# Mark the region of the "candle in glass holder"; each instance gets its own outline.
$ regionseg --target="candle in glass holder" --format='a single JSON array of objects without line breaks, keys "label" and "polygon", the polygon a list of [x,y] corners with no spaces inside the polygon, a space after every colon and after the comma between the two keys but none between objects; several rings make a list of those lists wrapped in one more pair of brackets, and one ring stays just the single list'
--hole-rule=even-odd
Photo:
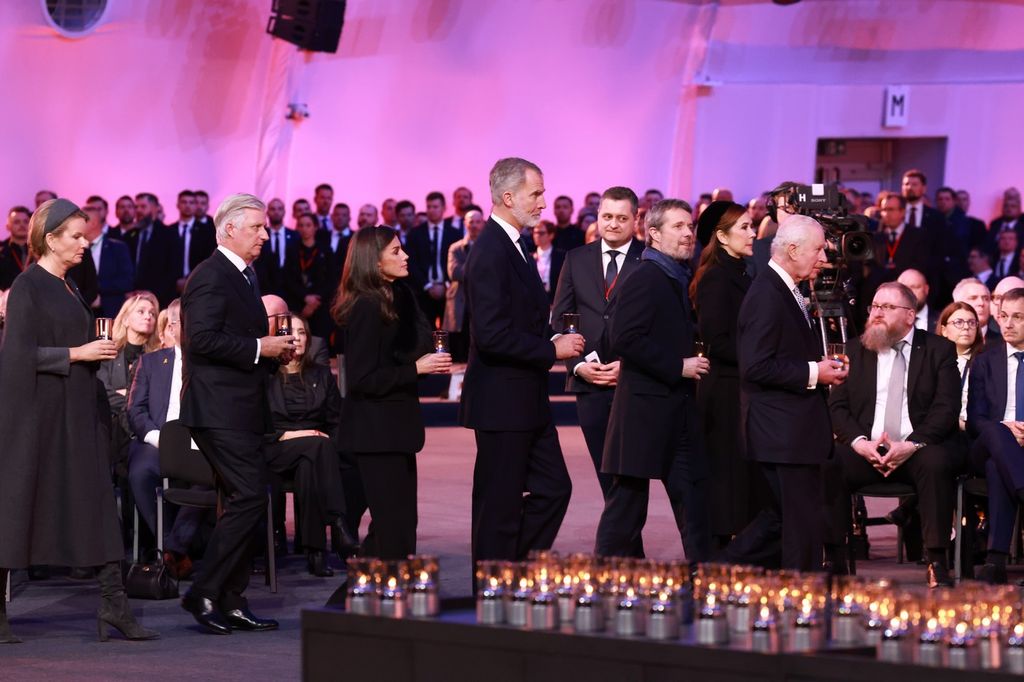
[{"label": "candle in glass holder", "polygon": [[959,669],[966,669],[971,666],[971,654],[974,650],[972,646],[972,637],[967,623],[962,621],[956,624],[953,634],[951,634],[948,645],[948,663],[949,667]]},{"label": "candle in glass holder", "polygon": [[510,598],[507,604],[506,617],[508,624],[517,627],[527,627],[529,620],[529,610],[532,593],[532,589],[528,578],[522,577],[519,581],[518,585],[515,590],[511,593]]},{"label": "candle in glass holder", "polygon": [[837,642],[848,644],[861,642],[862,636],[860,625],[856,616],[856,610],[852,594],[846,594],[837,608],[836,617],[834,621],[833,639]]},{"label": "candle in glass holder", "polygon": [[900,618],[896,617],[891,619],[888,627],[883,630],[880,645],[878,651],[878,659],[883,661],[895,663],[902,663],[908,661],[905,652],[905,637],[906,631],[903,623]]},{"label": "candle in glass holder", "polygon": [[411,615],[418,618],[438,616],[440,610],[438,590],[436,585],[431,579],[429,572],[421,569],[416,575],[410,587],[409,606]]},{"label": "candle in glass holder", "polygon": [[542,583],[538,590],[534,592],[529,612],[528,627],[534,630],[551,630],[556,628],[558,621],[557,606],[554,595],[549,590],[548,583]]},{"label": "candle in glass holder", "polygon": [[718,605],[714,594],[708,594],[697,618],[697,642],[701,644],[714,645],[724,644],[728,642],[728,625]]},{"label": "candle in glass holder", "polygon": [[433,349],[435,353],[449,353],[449,332],[444,330],[436,330],[432,332]]},{"label": "candle in glass holder", "polygon": [[936,667],[942,665],[942,653],[941,649],[942,633],[940,629],[936,618],[930,618],[927,622],[925,630],[921,634],[918,641],[917,664]]},{"label": "candle in glass holder", "polygon": [[478,624],[493,625],[503,623],[505,619],[504,598],[504,589],[497,577],[488,577],[488,582],[478,590],[477,605],[477,620]]},{"label": "candle in glass holder", "polygon": [[580,325],[580,314],[578,313],[567,312],[562,314],[562,325],[564,334],[578,334]]},{"label": "candle in glass holder", "polygon": [[628,587],[622,598],[618,602],[615,617],[615,633],[620,636],[631,637],[643,634],[644,628],[643,615],[641,611],[642,601],[635,593],[632,587]]},{"label": "candle in glass holder", "polygon": [[751,589],[749,585],[745,585],[736,595],[736,599],[732,604],[732,619],[731,628],[732,632],[739,634],[744,634],[750,631],[751,625],[751,607],[750,603],[751,595]]},{"label": "candle in glass holder", "polygon": [[813,604],[808,598],[802,602],[800,613],[796,614],[794,626],[790,631],[791,650],[799,652],[812,651],[818,647],[818,634],[820,630],[817,625],[817,620],[813,611]]},{"label": "candle in glass holder", "polygon": [[573,615],[574,630],[578,633],[589,633],[603,631],[605,618],[602,606],[602,599],[595,591],[591,584],[585,584],[581,593],[576,597]]},{"label": "candle in glass holder", "polygon": [[778,642],[775,622],[771,608],[766,604],[762,604],[757,615],[752,624],[751,631],[751,650],[763,653],[770,653],[778,650]]},{"label": "candle in glass holder", "polygon": [[673,599],[670,593],[662,590],[651,603],[646,626],[646,633],[649,638],[660,640],[669,640],[678,639],[680,627],[679,616]]},{"label": "candle in glass holder", "polygon": [[573,613],[575,605],[575,589],[573,583],[573,576],[568,573],[562,576],[562,580],[556,591],[558,609],[560,622],[565,623],[573,621]]},{"label": "candle in glass holder", "polygon": [[885,619],[881,612],[881,608],[878,602],[874,601],[869,605],[869,609],[865,623],[866,631],[864,635],[864,643],[870,646],[878,646],[881,641],[882,632],[885,625]]},{"label": "candle in glass holder", "polygon": [[380,591],[379,600],[379,615],[386,617],[397,618],[402,618],[405,616],[406,604],[405,593],[398,583],[398,579],[394,576],[389,576],[385,585]]},{"label": "candle in glass holder", "polygon": [[112,340],[113,323],[113,319],[108,317],[97,317],[95,320],[95,331],[97,340]]},{"label": "candle in glass holder", "polygon": [[1024,674],[1024,623],[1018,623],[1014,628],[1007,640],[1007,646],[1002,668],[1016,674]]},{"label": "candle in glass holder", "polygon": [[361,573],[357,575],[350,573],[351,577],[346,599],[346,612],[362,615],[376,615],[376,591],[367,573]]},{"label": "candle in glass holder", "polygon": [[978,649],[980,665],[982,669],[999,669],[1001,665],[1001,653],[999,623],[986,616],[981,621],[980,626],[976,629],[974,634]]}]

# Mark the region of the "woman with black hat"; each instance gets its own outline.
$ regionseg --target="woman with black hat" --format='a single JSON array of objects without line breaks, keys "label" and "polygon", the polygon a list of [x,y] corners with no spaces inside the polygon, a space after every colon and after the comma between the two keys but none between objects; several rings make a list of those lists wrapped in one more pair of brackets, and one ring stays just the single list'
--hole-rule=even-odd
[{"label": "woman with black hat", "polygon": [[737,326],[739,309],[750,283],[744,258],[752,255],[755,229],[744,206],[728,201],[715,201],[703,211],[698,221],[697,238],[703,247],[698,268],[690,287],[691,300],[695,302],[699,334],[710,362],[710,372],[698,385],[698,399],[706,447],[712,470],[711,516],[713,534],[720,545],[724,545],[752,519],[759,509],[753,501],[757,468],[746,460],[740,434],[739,381],[737,350]]},{"label": "woman with black hat", "polygon": [[[106,403],[104,388],[96,379],[97,363],[117,356],[114,341],[96,339],[90,307],[66,272],[81,261],[90,244],[84,233],[87,216],[70,201],[55,198],[39,206],[31,220],[29,246],[38,261],[18,276],[9,292],[3,345],[0,351],[0,432],[5,442],[0,464],[0,573],[0,585],[5,585],[9,570],[33,565],[96,566],[102,599],[97,616],[99,639],[107,640],[107,626],[113,626],[129,639],[153,639],[159,635],[140,626],[130,611],[119,565],[123,552],[107,452],[110,436],[101,428],[100,402]],[[20,642],[11,632],[0,597],[0,643]]]}]

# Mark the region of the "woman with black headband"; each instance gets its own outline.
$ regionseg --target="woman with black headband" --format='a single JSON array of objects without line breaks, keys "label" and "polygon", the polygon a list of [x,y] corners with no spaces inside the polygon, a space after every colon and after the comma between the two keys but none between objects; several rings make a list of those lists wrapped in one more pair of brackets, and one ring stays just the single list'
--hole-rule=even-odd
[{"label": "woman with black headband", "polygon": [[[97,617],[99,639],[106,640],[109,624],[129,639],[155,639],[159,634],[139,626],[129,608],[120,569],[123,551],[107,453],[109,435],[102,430],[99,403],[106,403],[103,388],[95,376],[99,361],[114,359],[116,352],[114,341],[96,339],[91,310],[66,272],[81,261],[90,244],[83,233],[87,216],[71,201],[56,199],[43,203],[32,216],[29,238],[31,251],[38,261],[17,277],[9,293],[6,325],[0,357],[0,430],[4,443],[0,466],[0,578],[0,585],[5,585],[9,570],[33,565],[96,566],[102,598]],[[0,598],[0,644],[20,641],[12,634]]]}]

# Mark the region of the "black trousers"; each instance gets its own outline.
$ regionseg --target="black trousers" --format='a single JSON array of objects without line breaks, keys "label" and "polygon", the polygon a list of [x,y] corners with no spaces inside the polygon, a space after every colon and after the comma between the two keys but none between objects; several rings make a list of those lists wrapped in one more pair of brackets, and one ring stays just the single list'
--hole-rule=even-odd
[{"label": "black trousers", "polygon": [[307,549],[326,550],[325,527],[336,519],[341,518],[345,511],[345,502],[339,464],[339,457],[330,438],[310,436],[274,442],[266,446],[266,455],[269,468],[276,473],[283,474],[294,470],[295,494],[298,499],[300,532],[303,544]]},{"label": "black trousers", "polygon": [[603,390],[589,393],[578,393],[576,397],[578,420],[591,458],[593,462],[603,497],[606,501],[612,486],[613,475],[601,472],[601,463],[603,455],[607,428],[610,416],[614,390]]},{"label": "black trousers", "polygon": [[[695,430],[698,422],[688,414],[689,419],[679,434],[668,475],[663,481],[680,535],[686,559],[691,562],[702,562],[711,559],[711,517],[707,492],[709,485],[709,465],[698,434]],[[642,557],[641,533],[648,514],[649,490],[650,479],[615,475],[597,530],[595,553],[602,556],[619,556]]]},{"label": "black trousers", "polygon": [[988,492],[988,550],[1005,553],[1009,552],[1018,507],[1024,497],[1024,449],[1018,444],[1007,427],[1001,424],[989,424],[981,432],[971,453],[974,468],[985,475]]},{"label": "black trousers", "polygon": [[564,460],[553,421],[549,421],[545,426],[533,431],[515,431],[509,432],[475,431],[477,454],[474,470],[472,500],[472,554],[474,561],[489,559],[516,561],[524,559],[531,550],[545,550],[552,546],[566,512],[571,494],[571,481]]},{"label": "black trousers", "polygon": [[372,521],[363,544],[363,555],[388,560],[401,560],[416,552],[417,506],[417,473],[415,455],[411,453],[355,453],[358,467]]},{"label": "black trousers", "polygon": [[926,446],[915,453],[886,478],[848,445],[837,443],[835,447],[835,464],[840,467],[845,488],[843,494],[826,502],[837,520],[835,524],[837,529],[848,530],[851,522],[850,495],[860,488],[870,484],[888,481],[903,483],[913,486],[917,493],[923,539],[926,549],[943,549],[949,546],[955,494],[955,475],[963,466],[962,455],[956,448],[938,444]]},{"label": "black trousers", "polygon": [[191,429],[193,439],[216,472],[224,489],[223,512],[213,531],[199,572],[191,590],[199,596],[208,598],[219,604],[224,611],[245,607],[247,603],[242,594],[248,585],[252,557],[256,547],[256,531],[266,512],[268,472],[264,451],[263,434],[227,429]]}]

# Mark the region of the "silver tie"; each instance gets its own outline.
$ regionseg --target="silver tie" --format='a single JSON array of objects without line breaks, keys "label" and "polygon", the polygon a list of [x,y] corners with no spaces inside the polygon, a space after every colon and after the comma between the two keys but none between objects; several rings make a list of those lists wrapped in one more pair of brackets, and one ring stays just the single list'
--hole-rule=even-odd
[{"label": "silver tie", "polygon": [[811,321],[808,309],[807,308],[804,297],[797,286],[793,287],[792,291],[808,325],[811,326]]},{"label": "silver tie", "polygon": [[903,351],[908,342],[900,340],[894,347],[895,355],[889,380],[884,419],[884,429],[891,440],[900,440],[902,436],[901,429],[903,404],[904,400],[904,381],[906,374],[906,361]]}]

